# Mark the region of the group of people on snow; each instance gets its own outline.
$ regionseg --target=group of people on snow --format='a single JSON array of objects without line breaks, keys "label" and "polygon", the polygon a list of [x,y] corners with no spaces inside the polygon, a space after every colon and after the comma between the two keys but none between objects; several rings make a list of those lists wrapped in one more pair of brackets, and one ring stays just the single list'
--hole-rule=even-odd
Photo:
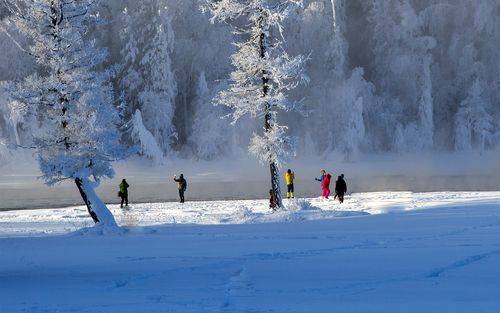
[{"label": "group of people on snow", "polygon": [[[320,178],[315,178],[315,180],[320,182],[321,190],[321,196],[326,199],[329,199],[331,193],[330,188],[331,181],[332,175],[326,172],[323,168],[320,172],[321,174]],[[344,174],[341,174],[337,179],[335,183],[335,194],[334,199],[338,199],[340,203],[344,203],[344,197],[347,192],[347,185]],[[284,173],[284,178],[287,188],[287,198],[290,199],[294,198],[294,186],[295,174],[290,168]],[[272,189],[269,192],[269,205],[272,210],[276,209],[277,205],[277,198]]]},{"label": "group of people on snow", "polygon": [[[322,169],[320,178],[315,178],[315,180],[320,182],[321,190],[321,196],[326,199],[329,199],[331,193],[330,188],[332,175],[326,172],[326,170]],[[347,191],[347,185],[344,178],[344,174],[341,174],[337,179],[335,186],[335,194],[334,199],[338,199],[340,203],[344,203],[344,196]],[[287,188],[287,198],[290,199],[294,198],[294,188],[295,174],[290,168],[284,173],[284,178]],[[173,180],[177,183],[180,201],[180,203],[185,203],[185,193],[187,189],[187,181],[181,173],[178,179],[176,175],[174,175]],[[118,195],[121,199],[120,207],[128,206],[128,191],[129,185],[125,179],[123,179],[119,186],[119,190]],[[272,189],[269,192],[270,197],[269,201],[269,205],[272,210],[277,209],[277,198]]]},{"label": "group of people on snow", "polygon": [[[185,201],[185,192],[187,189],[187,182],[183,174],[180,174],[179,178],[178,179],[176,175],[174,175],[173,179],[178,185],[178,189],[180,201],[180,203],[184,203]],[[126,180],[127,179],[123,179],[119,186],[119,190],[118,195],[121,199],[120,207],[123,208],[125,203],[125,207],[129,206],[128,205],[128,188],[130,187]]]},{"label": "group of people on snow", "polygon": [[[322,193],[322,198],[328,199],[331,193],[330,186],[332,175],[328,173],[322,168],[320,178],[315,178],[315,180],[319,181],[321,185]],[[344,178],[346,177],[342,173],[337,179],[335,183],[335,194],[334,199],[338,199],[341,204],[344,200],[344,196],[347,191],[347,184]]]}]

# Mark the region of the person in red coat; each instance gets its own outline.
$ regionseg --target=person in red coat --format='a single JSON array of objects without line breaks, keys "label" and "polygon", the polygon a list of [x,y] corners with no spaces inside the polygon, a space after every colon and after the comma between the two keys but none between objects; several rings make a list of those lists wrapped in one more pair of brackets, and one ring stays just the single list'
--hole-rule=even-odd
[{"label": "person in red coat", "polygon": [[315,179],[321,183],[322,195],[325,199],[328,199],[330,195],[331,191],[330,190],[331,174],[327,173],[325,170],[321,170],[321,177]]}]

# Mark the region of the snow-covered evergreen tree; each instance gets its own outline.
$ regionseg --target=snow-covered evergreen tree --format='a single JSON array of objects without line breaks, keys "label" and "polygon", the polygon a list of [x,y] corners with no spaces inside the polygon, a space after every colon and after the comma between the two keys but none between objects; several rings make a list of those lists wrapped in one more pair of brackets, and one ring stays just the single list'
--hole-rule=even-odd
[{"label": "snow-covered evergreen tree", "polygon": [[377,86],[381,91],[381,96],[386,105],[384,111],[391,110],[395,119],[391,122],[402,136],[394,137],[394,132],[385,135],[393,137],[394,149],[404,151],[417,151],[432,148],[434,130],[432,88],[431,72],[432,56],[429,51],[437,45],[435,39],[422,34],[422,18],[418,16],[408,0],[388,0],[386,1],[373,1],[371,11],[371,19],[374,23],[375,61],[376,68]]},{"label": "snow-covered evergreen tree", "polygon": [[14,149],[31,146],[33,139],[33,134],[37,133],[39,128],[36,118],[29,104],[16,99],[12,95],[15,93],[18,86],[15,81],[10,81],[8,82],[0,83],[0,117],[6,119],[0,125],[3,125],[3,137],[8,146],[12,149]]},{"label": "snow-covered evergreen tree", "polygon": [[[122,28],[120,32],[120,37],[124,43],[121,52],[123,70],[120,76],[120,86],[122,90],[122,103],[124,103],[126,107],[131,106],[130,104],[137,102],[137,96],[139,87],[144,84],[144,79],[139,71],[138,57],[139,53],[138,43],[139,37],[136,30],[137,24],[135,23],[136,19],[132,17],[127,7],[125,7],[121,15],[121,20]],[[122,114],[127,115],[126,110]]]},{"label": "snow-covered evergreen tree", "polygon": [[485,144],[488,137],[492,135],[493,125],[493,119],[487,109],[488,103],[485,99],[484,92],[479,79],[476,79],[473,84],[467,98],[461,102],[460,107],[456,115],[455,122],[456,131],[455,136],[455,148],[458,150],[470,150],[475,146],[482,152],[485,148]]},{"label": "snow-covered evergreen tree", "polygon": [[0,166],[7,162],[11,154],[8,148],[8,144],[10,140],[10,135],[9,135],[11,128],[12,123],[11,123],[4,117],[9,117],[8,110],[8,104],[9,100],[4,89],[4,84],[0,82]]},{"label": "snow-covered evergreen tree", "polygon": [[20,145],[29,145],[31,141],[31,133],[36,131],[36,125],[30,119],[32,116],[28,114],[29,108],[21,108],[22,104],[9,97],[9,90],[12,86],[12,80],[20,80],[34,70],[34,63],[28,53],[20,53],[24,48],[28,42],[28,38],[23,34],[18,31],[16,25],[12,23],[7,19],[0,20],[0,59],[7,60],[4,62],[0,61],[0,137],[4,138],[5,147],[15,148]]},{"label": "snow-covered evergreen tree", "polygon": [[[121,81],[121,86],[125,93],[125,100],[129,105],[132,115],[137,109],[141,110],[143,125],[150,132],[165,155],[171,153],[171,145],[176,136],[175,129],[172,122],[174,114],[174,104],[177,88],[172,69],[171,55],[173,47],[174,36],[165,1],[161,0],[148,0],[142,2],[131,9],[127,8],[122,12],[122,20],[124,27],[120,35],[125,42],[122,51],[124,63],[124,70]],[[138,142],[140,146],[152,144]]]},{"label": "snow-covered evergreen tree", "polygon": [[281,24],[294,6],[302,5],[302,0],[286,0],[278,2],[266,0],[230,0],[214,1],[208,0],[208,7],[213,15],[212,21],[234,21],[242,17],[247,19],[246,27],[242,30],[235,24],[235,30],[246,35],[245,41],[237,43],[238,51],[233,55],[232,62],[236,69],[231,75],[231,83],[229,89],[220,93],[216,100],[220,104],[225,105],[233,109],[233,120],[236,121],[245,115],[264,119],[263,135],[254,134],[250,147],[250,152],[257,156],[261,162],[270,164],[271,182],[271,188],[276,198],[277,207],[283,207],[280,185],[280,178],[279,169],[286,158],[294,153],[294,139],[286,135],[287,127],[279,125],[277,120],[279,111],[292,111],[298,109],[298,104],[287,100],[287,93],[300,83],[308,80],[303,71],[304,56],[300,56],[292,58],[283,50],[281,36],[282,29]]},{"label": "snow-covered evergreen tree", "polygon": [[101,72],[97,71],[107,56],[106,50],[96,46],[95,41],[87,39],[89,26],[98,21],[99,16],[95,13],[96,1],[30,0],[17,0],[9,3],[12,21],[20,31],[30,38],[32,44],[25,49],[43,69],[40,74],[31,75],[17,85],[11,96],[28,107],[41,126],[34,136],[34,146],[41,172],[46,183],[50,185],[67,180],[73,180],[78,188],[92,218],[97,224],[112,226],[116,225],[114,217],[97,195],[94,190],[102,178],[114,176],[111,161],[122,156],[118,133],[116,126],[119,120],[117,113],[113,105],[113,91],[109,82],[111,73],[106,71]]},{"label": "snow-covered evergreen tree", "polygon": [[344,0],[330,0],[332,12],[331,38],[329,42],[330,47],[326,53],[328,64],[335,79],[343,79],[347,68],[347,57],[348,47],[343,32],[345,28],[345,5]]},{"label": "snow-covered evergreen tree", "polygon": [[373,86],[364,79],[364,68],[351,69],[348,55],[349,47],[345,37],[346,23],[345,0],[329,0],[332,9],[328,11],[331,16],[331,24],[327,26],[328,34],[328,46],[322,60],[318,61],[324,68],[328,69],[327,75],[323,80],[324,87],[322,91],[321,100],[318,109],[314,110],[312,114],[316,123],[316,140],[321,139],[319,151],[326,154],[336,151],[343,154],[346,159],[352,159],[358,152],[365,140],[365,124],[364,117],[365,107],[372,101]]},{"label": "snow-covered evergreen tree", "polygon": [[[299,86],[288,95],[293,99],[308,98],[304,108],[309,114],[309,120],[298,114],[280,114],[279,123],[293,126],[288,133],[310,143],[306,146],[309,153],[329,155],[333,152],[355,154],[357,150],[365,152],[440,150],[455,150],[456,116],[462,102],[467,98],[476,78],[480,80],[487,109],[493,120],[493,135],[486,138],[485,149],[500,147],[500,90],[498,80],[499,0],[384,0],[304,0],[304,7],[292,10],[284,25],[284,40],[282,48],[292,55],[306,54],[312,60],[305,65],[312,82],[306,87]],[[141,111],[143,125],[154,137],[159,146],[172,142],[164,154],[174,150],[182,157],[196,156],[198,145],[194,136],[199,123],[195,116],[200,112],[197,91],[200,70],[205,71],[211,94],[217,89],[217,82],[223,81],[233,69],[230,57],[238,47],[229,43],[241,34],[232,34],[230,25],[223,23],[210,27],[209,16],[199,11],[200,0],[110,0],[97,3],[100,15],[114,21],[91,28],[98,45],[108,48],[111,55],[105,65],[121,64],[113,83],[118,94],[124,93],[125,121],[130,123],[137,109]],[[36,64],[28,53],[18,53],[31,42],[8,17],[11,13],[3,12],[0,18],[0,81],[20,80],[33,73],[44,75],[44,68]],[[38,124],[28,120],[34,115],[14,115],[18,120],[12,120],[10,106],[20,104],[9,100],[3,102],[0,114],[0,128],[9,148],[19,143],[28,147]],[[248,117],[239,122],[238,131],[233,133],[231,147],[234,152],[246,149],[253,132],[260,130],[260,121]],[[170,25],[175,36],[159,36],[159,25],[169,28],[160,15],[167,13],[171,21]],[[165,38],[169,38],[170,69],[159,64],[169,64],[163,52]],[[142,146],[130,138],[131,132],[123,132],[121,138],[124,144]],[[363,81],[351,78],[357,69],[363,71]],[[247,26],[242,15],[234,24],[239,27]],[[145,65],[141,64],[149,50],[152,57]],[[347,127],[346,120],[357,121],[356,127]],[[0,1],[4,7],[15,2],[6,0]],[[361,95],[364,105],[355,105]],[[364,125],[364,135],[360,132],[361,120]],[[220,113],[227,114],[227,108],[222,108]],[[175,77],[172,82],[164,77]],[[306,134],[310,134],[311,140],[306,140]],[[217,117],[214,126],[221,121]],[[159,72],[153,75],[152,68]],[[175,95],[175,104],[170,95]]]},{"label": "snow-covered evergreen tree", "polygon": [[5,80],[6,81],[23,78],[34,70],[35,65],[28,53],[20,54],[19,51],[25,49],[23,48],[28,42],[28,38],[18,31],[15,25],[6,18],[3,21],[0,13],[0,51],[2,52],[0,55],[0,82]]},{"label": "snow-covered evergreen tree", "polygon": [[217,86],[215,93],[210,91],[205,75],[203,70],[199,76],[195,101],[194,106],[196,108],[193,127],[193,131],[191,135],[191,142],[194,142],[196,156],[205,160],[212,160],[218,157],[230,154],[231,144],[231,137],[232,131],[228,129],[229,123],[224,117],[225,113],[222,106],[214,106],[212,102],[214,95],[222,90],[222,85]]},{"label": "snow-covered evergreen tree", "polygon": [[337,103],[337,108],[334,112],[337,131],[334,133],[338,134],[335,149],[343,154],[346,159],[350,160],[355,157],[358,153],[365,140],[365,123],[363,115],[365,111],[365,106],[372,101],[373,86],[364,79],[364,72],[362,68],[356,68],[351,72],[351,76],[344,81],[340,83],[339,87],[335,90],[335,98]]},{"label": "snow-covered evergreen tree", "polygon": [[133,140],[139,144],[139,154],[147,157],[152,160],[156,164],[161,164],[163,161],[163,153],[157,143],[155,138],[144,125],[142,116],[141,111],[137,109],[128,125],[129,129],[132,140]]}]

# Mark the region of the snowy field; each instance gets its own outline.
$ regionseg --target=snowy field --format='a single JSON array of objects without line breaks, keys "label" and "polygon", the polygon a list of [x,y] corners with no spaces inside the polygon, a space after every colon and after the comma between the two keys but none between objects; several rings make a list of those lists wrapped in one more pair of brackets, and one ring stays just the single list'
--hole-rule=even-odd
[{"label": "snowy field", "polygon": [[132,205],[127,210],[111,207],[123,229],[118,231],[105,231],[81,227],[91,226],[84,207],[0,212],[0,312],[275,312],[427,312],[500,312],[500,192],[447,192],[433,193],[384,192],[353,194],[342,206],[333,201],[314,199],[289,202],[285,212],[271,214],[263,201],[194,202],[184,204],[168,203]]}]

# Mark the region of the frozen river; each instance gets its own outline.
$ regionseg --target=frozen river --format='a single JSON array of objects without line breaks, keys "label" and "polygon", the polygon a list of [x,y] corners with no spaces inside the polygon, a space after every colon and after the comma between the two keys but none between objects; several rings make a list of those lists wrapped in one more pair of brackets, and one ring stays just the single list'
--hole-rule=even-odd
[{"label": "frozen river", "polygon": [[[296,185],[297,197],[316,197],[319,193],[319,184],[313,179],[319,175],[319,169],[325,168],[335,176],[344,173],[347,178],[350,192],[393,191],[412,191],[416,192],[439,191],[493,191],[500,190],[500,154],[493,153],[480,158],[468,156],[460,157],[449,155],[435,157],[368,156],[356,162],[345,162],[341,160],[300,159],[286,166],[294,169],[297,178]],[[268,168],[260,166],[253,158],[209,162],[178,160],[170,161],[164,166],[151,167],[131,162],[115,164],[116,178],[112,180],[104,180],[98,191],[99,195],[108,203],[118,202],[117,187],[122,178],[126,178],[130,185],[130,200],[135,203],[162,202],[177,200],[176,184],[171,180],[174,174],[184,173],[188,180],[187,200],[224,200],[265,198],[269,189]],[[45,186],[39,176],[36,166],[25,160],[17,161],[16,168],[3,168],[0,172],[0,210],[62,207],[81,204],[81,199],[74,184],[68,182],[52,187]]]},{"label": "frozen river", "polygon": [[[486,175],[464,176],[455,175],[453,176],[429,176],[425,177],[391,176],[348,177],[349,188],[351,192],[390,191],[413,191],[417,192],[436,191],[491,191],[500,190],[500,178],[494,175]],[[0,176],[0,210],[60,207],[81,204],[81,198],[75,186],[69,182],[53,187],[47,187],[34,176]],[[264,198],[268,189],[268,180],[246,180],[224,181],[201,179],[195,175],[190,178],[187,195],[189,200],[210,200],[253,199]],[[170,176],[128,176],[128,181],[131,185],[130,200],[136,203],[173,201],[177,199],[177,189]],[[308,179],[300,178],[296,183],[297,195],[301,197],[313,197],[319,194],[319,187],[312,174]],[[103,182],[98,191],[99,195],[108,203],[114,203],[118,202],[117,193],[117,186],[121,180],[115,179]]]}]

